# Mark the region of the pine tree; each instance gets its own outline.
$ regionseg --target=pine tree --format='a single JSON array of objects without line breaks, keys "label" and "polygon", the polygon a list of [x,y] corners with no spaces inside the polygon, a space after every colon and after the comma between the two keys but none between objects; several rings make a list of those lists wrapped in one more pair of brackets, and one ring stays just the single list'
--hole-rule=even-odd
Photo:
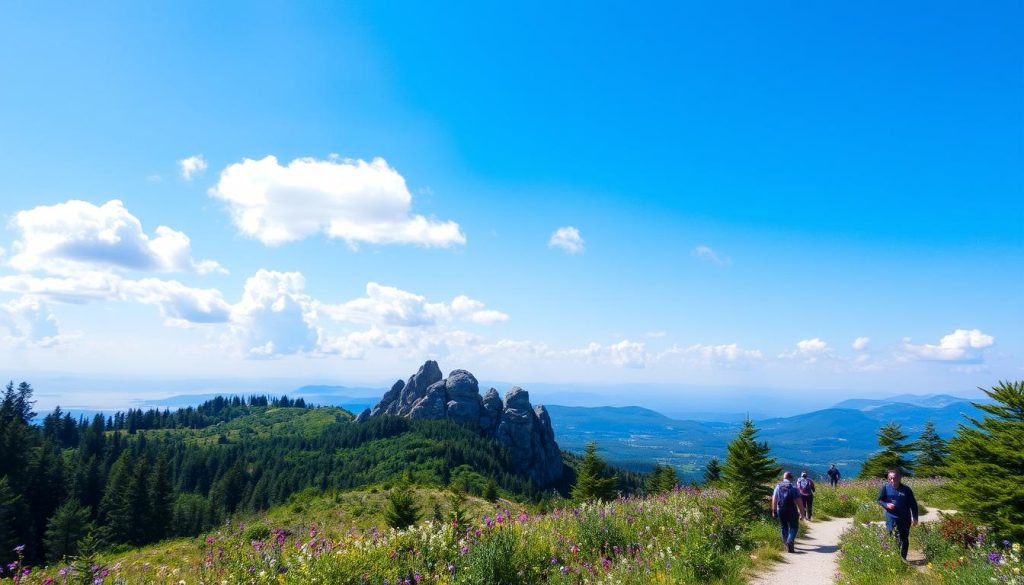
[{"label": "pine tree", "polygon": [[483,495],[484,499],[492,503],[496,502],[498,498],[497,486],[493,478],[489,478],[484,490]]},{"label": "pine tree", "polygon": [[165,455],[161,454],[158,458],[156,465],[153,471],[149,487],[149,520],[147,528],[147,536],[150,541],[160,540],[168,536],[171,526],[173,514],[173,492],[171,483],[169,466]]},{"label": "pine tree", "polygon": [[646,485],[647,493],[654,494],[661,493],[673,490],[679,482],[675,468],[670,465],[665,465],[655,464],[651,472],[647,478]]},{"label": "pine tree", "polygon": [[982,420],[968,418],[972,426],[961,424],[956,435],[949,443],[950,454],[947,463],[948,476],[952,479],[948,486],[958,510],[976,517],[979,522],[990,526],[995,536],[1019,542],[1024,540],[1024,381],[1003,382],[989,390],[983,390],[994,402],[990,404],[975,403],[974,406],[988,414]]},{"label": "pine tree", "polygon": [[419,508],[415,501],[415,496],[409,483],[402,481],[395,486],[389,494],[387,504],[384,511],[385,522],[391,527],[401,529],[415,524],[419,519]]},{"label": "pine tree", "polygon": [[949,449],[947,442],[938,435],[933,422],[928,420],[920,437],[912,446],[918,454],[914,461],[915,474],[920,477],[929,477],[944,476],[946,472],[944,468]]},{"label": "pine tree", "polygon": [[721,467],[717,457],[712,457],[706,466],[704,474],[704,479],[705,485],[713,485],[719,482],[721,478]]},{"label": "pine tree", "polygon": [[597,443],[592,441],[588,444],[577,473],[577,480],[571,491],[572,498],[577,501],[593,500],[610,501],[616,498],[616,488],[618,484],[618,476],[607,476],[605,463],[597,454]]},{"label": "pine tree", "polygon": [[132,472],[134,467],[130,451],[125,450],[119,457],[111,468],[100,505],[99,522],[103,529],[102,539],[118,543],[130,541],[132,529],[131,511],[126,498],[132,478]]},{"label": "pine tree", "polygon": [[906,456],[913,449],[913,445],[907,442],[908,436],[901,430],[901,426],[894,421],[880,428],[878,436],[878,444],[882,449],[867,459],[863,465],[859,475],[860,479],[885,478],[889,469],[899,469],[905,477],[912,475],[913,467],[913,461]]},{"label": "pine tree", "polygon": [[90,530],[89,517],[89,511],[80,505],[77,500],[70,499],[58,508],[48,522],[44,541],[47,561],[52,563],[60,561],[67,557],[72,557],[78,553],[78,544]]},{"label": "pine tree", "polygon": [[449,504],[449,517],[453,524],[464,529],[469,524],[469,517],[465,507],[466,496],[463,491],[457,488],[452,488],[449,492],[448,500]]},{"label": "pine tree", "polygon": [[0,475],[0,563],[6,563],[13,558],[12,550],[16,545],[21,544],[18,540],[17,524],[23,512],[23,505],[22,498],[12,488],[8,477]]},{"label": "pine tree", "polygon": [[776,463],[775,458],[770,456],[770,448],[766,442],[757,442],[757,430],[751,420],[747,419],[737,436],[728,446],[726,461],[722,471],[723,482],[727,491],[726,510],[731,521],[737,524],[742,524],[762,516],[768,512],[768,503],[772,490],[772,482],[781,474],[781,469]]}]

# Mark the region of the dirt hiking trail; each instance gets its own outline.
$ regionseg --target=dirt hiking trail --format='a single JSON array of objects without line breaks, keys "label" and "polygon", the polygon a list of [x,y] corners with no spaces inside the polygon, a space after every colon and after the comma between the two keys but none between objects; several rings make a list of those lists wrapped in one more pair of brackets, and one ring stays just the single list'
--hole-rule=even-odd
[{"label": "dirt hiking trail", "polygon": [[[771,567],[766,571],[751,578],[750,583],[754,585],[822,585],[834,582],[838,568],[838,544],[841,534],[852,525],[852,518],[840,518],[824,521],[807,523],[806,535],[797,539],[794,553],[783,552],[783,560]],[[938,520],[938,510],[930,509],[919,517],[920,521]],[[920,552],[916,553],[912,548],[907,559],[914,564],[922,564]],[[911,529],[911,544],[913,548],[915,529]],[[781,537],[777,543],[782,551]]]}]

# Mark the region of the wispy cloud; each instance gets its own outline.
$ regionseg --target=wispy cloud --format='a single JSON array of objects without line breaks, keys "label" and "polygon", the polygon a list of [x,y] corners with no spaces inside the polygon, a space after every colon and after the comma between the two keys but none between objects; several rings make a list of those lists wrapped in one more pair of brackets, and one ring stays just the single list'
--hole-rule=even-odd
[{"label": "wispy cloud", "polygon": [[572,226],[565,226],[555,230],[551,236],[548,243],[549,247],[561,249],[569,254],[578,254],[584,252],[585,247],[585,243],[578,229]]},{"label": "wispy cloud", "polygon": [[731,258],[727,257],[721,255],[710,247],[706,245],[698,245],[691,251],[691,255],[703,261],[719,266],[725,266],[731,264]]},{"label": "wispy cloud", "polygon": [[208,164],[202,154],[197,154],[178,161],[181,176],[185,181],[190,181],[197,176],[202,174],[208,168]]}]

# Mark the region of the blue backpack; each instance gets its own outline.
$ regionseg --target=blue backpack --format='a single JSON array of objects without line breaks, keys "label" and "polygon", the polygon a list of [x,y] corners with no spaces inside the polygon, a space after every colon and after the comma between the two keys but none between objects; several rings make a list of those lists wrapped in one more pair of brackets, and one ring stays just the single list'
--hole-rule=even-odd
[{"label": "blue backpack", "polygon": [[796,488],[790,483],[784,483],[779,485],[776,501],[776,510],[778,516],[797,514],[798,512],[796,501]]}]

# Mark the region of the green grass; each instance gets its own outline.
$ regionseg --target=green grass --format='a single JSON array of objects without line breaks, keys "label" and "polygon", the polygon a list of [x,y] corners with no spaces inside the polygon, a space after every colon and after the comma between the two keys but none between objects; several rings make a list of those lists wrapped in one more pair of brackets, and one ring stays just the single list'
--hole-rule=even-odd
[{"label": "green grass", "polygon": [[[720,508],[722,493],[685,490],[643,498],[626,498],[605,504],[588,503],[574,508],[559,508],[547,514],[536,514],[501,500],[495,505],[471,497],[467,502],[473,522],[457,527],[449,521],[425,521],[405,531],[386,530],[379,524],[384,489],[323,495],[303,494],[266,514],[231,523],[203,538],[178,540],[98,560],[99,568],[89,578],[108,570],[105,583],[343,583],[417,583],[472,584],[480,583],[521,584],[603,582],[642,585],[653,583],[743,583],[752,568],[778,557],[778,535],[774,524],[763,520],[749,524],[742,534],[727,526]],[[71,582],[69,575],[58,576],[59,567],[50,567],[21,580],[21,584],[38,585],[55,576],[58,583]],[[419,488],[416,497],[430,515],[432,498],[445,515],[445,493]]]}]

